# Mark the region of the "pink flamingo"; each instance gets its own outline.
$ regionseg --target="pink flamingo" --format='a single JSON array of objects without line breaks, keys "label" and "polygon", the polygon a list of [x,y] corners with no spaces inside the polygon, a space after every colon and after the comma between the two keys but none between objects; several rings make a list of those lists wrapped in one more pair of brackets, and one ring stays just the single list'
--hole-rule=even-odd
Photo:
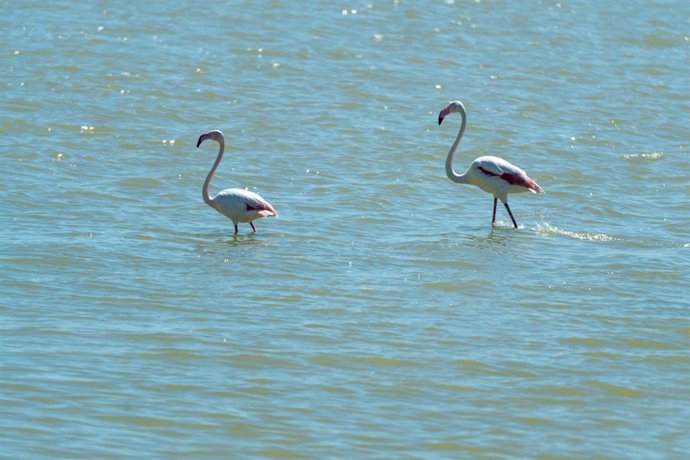
[{"label": "pink flamingo", "polygon": [[466,172],[462,174],[455,172],[452,165],[455,152],[465,131],[467,117],[464,105],[459,101],[453,101],[440,111],[438,119],[439,126],[448,114],[459,112],[462,117],[461,127],[446,159],[446,173],[449,179],[457,183],[475,185],[494,196],[492,226],[495,225],[497,200],[501,200],[508,212],[515,228],[518,226],[508,204],[508,194],[525,192],[542,193],[543,189],[520,168],[498,157],[492,156],[482,156],[474,160]]},{"label": "pink flamingo", "polygon": [[212,179],[222,159],[224,152],[224,136],[222,132],[218,130],[214,130],[205,133],[200,136],[197,143],[197,148],[206,140],[210,139],[219,143],[220,147],[218,155],[203,185],[202,194],[204,201],[211,207],[232,220],[234,225],[236,235],[238,232],[238,222],[249,223],[254,233],[256,233],[256,229],[252,221],[262,217],[273,216],[277,216],[277,212],[272,205],[257,194],[246,190],[234,188],[226,189],[219,192],[215,197],[211,198],[208,190]]}]

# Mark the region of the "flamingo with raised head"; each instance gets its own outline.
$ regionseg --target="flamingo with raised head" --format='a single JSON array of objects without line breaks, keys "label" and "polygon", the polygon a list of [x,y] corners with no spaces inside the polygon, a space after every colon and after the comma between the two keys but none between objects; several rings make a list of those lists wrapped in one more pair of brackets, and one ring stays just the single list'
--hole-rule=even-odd
[{"label": "flamingo with raised head", "polygon": [[492,226],[495,225],[497,200],[503,203],[513,223],[514,227],[519,228],[508,204],[508,194],[525,192],[542,193],[543,189],[520,168],[499,157],[491,156],[481,156],[474,160],[465,173],[459,174],[453,169],[453,161],[456,150],[463,136],[466,126],[467,117],[464,105],[461,101],[453,101],[440,111],[438,118],[439,125],[443,122],[444,118],[451,113],[459,112],[462,117],[461,125],[457,136],[448,154],[446,161],[446,174],[451,181],[462,184],[475,185],[494,196]]},{"label": "flamingo with raised head", "polygon": [[273,206],[259,195],[250,191],[236,188],[223,189],[212,199],[209,194],[209,187],[212,179],[224,155],[224,134],[218,130],[214,130],[205,133],[200,136],[197,143],[197,148],[206,140],[215,140],[220,146],[218,155],[203,185],[202,194],[204,201],[211,207],[232,220],[236,235],[238,231],[238,222],[249,223],[254,233],[257,233],[253,221],[262,217],[277,216],[277,212]]}]

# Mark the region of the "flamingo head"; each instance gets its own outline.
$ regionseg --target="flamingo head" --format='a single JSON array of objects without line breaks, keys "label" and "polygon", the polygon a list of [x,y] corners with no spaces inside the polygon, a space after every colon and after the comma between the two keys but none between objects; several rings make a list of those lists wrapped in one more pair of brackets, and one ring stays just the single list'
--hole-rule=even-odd
[{"label": "flamingo head", "polygon": [[452,101],[444,108],[440,112],[438,118],[438,124],[440,125],[443,121],[446,116],[451,113],[461,112],[465,112],[464,106],[462,102],[458,100]]},{"label": "flamingo head", "polygon": [[197,145],[197,149],[203,141],[211,139],[221,144],[224,144],[224,136],[221,130],[212,130],[201,135],[198,140]]}]

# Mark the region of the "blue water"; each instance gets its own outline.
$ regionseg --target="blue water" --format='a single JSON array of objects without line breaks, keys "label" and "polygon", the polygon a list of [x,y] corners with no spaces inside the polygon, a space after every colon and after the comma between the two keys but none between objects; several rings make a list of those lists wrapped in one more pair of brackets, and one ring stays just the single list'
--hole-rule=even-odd
[{"label": "blue water", "polygon": [[[322,2],[197,4],[154,0],[130,5],[62,2],[0,2],[0,121],[2,250],[0,254],[0,456],[15,458],[683,458],[690,447],[689,265],[688,97],[688,2],[531,2],[512,4],[483,1],[332,3]],[[491,196],[476,188],[454,184],[445,177],[444,160],[461,122],[456,114],[437,126],[438,111],[455,98],[467,106],[468,128],[455,160],[459,171],[480,155],[497,155],[522,167],[547,193],[512,195],[509,202],[520,227],[514,230],[504,209],[498,209],[498,226],[491,228]],[[231,222],[204,204],[200,189],[218,150],[211,141],[195,148],[201,132],[223,129],[228,147],[212,188],[241,187],[262,194],[281,215],[256,221],[257,235],[245,224],[235,238]]]}]

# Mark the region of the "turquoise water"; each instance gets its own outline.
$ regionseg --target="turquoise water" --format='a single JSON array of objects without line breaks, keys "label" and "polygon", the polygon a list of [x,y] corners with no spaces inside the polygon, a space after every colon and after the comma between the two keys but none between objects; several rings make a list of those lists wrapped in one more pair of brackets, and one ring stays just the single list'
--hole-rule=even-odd
[{"label": "turquoise water", "polygon": [[[334,3],[328,2],[232,2],[212,5],[157,0],[129,5],[89,2],[0,2],[0,121],[2,250],[0,256],[0,445],[6,458],[681,458],[690,450],[690,358],[688,120],[689,4],[685,2],[494,2],[482,1]],[[469,125],[455,162],[458,170],[480,155],[498,155],[524,168],[547,192],[510,196],[519,229],[500,208],[497,228],[490,227],[492,197],[478,189],[454,184],[445,177],[443,162],[461,121],[456,114],[437,126],[438,110],[455,98],[466,104]],[[235,239],[231,222],[203,204],[200,188],[217,152],[215,143],[195,148],[199,134],[222,128],[228,145],[213,188],[244,187],[261,194],[281,212],[279,218],[258,220],[256,236],[243,224]]]}]

